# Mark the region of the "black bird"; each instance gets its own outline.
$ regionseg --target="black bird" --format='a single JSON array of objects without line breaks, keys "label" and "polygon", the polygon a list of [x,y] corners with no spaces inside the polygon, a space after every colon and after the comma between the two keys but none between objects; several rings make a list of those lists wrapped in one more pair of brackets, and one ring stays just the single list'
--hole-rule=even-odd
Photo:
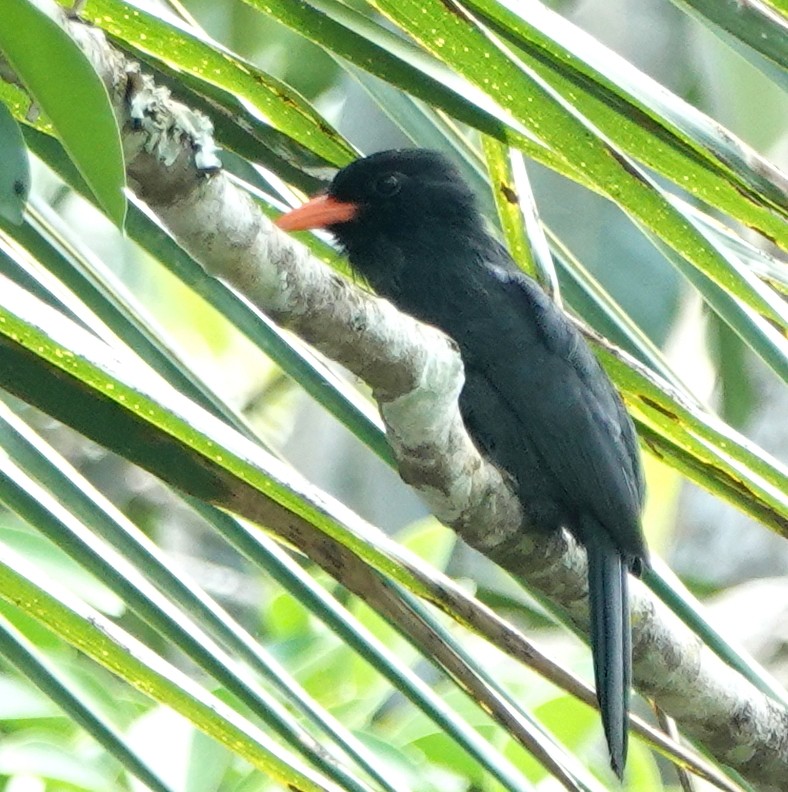
[{"label": "black bird", "polygon": [[277,224],[286,231],[328,227],[344,249],[354,270],[401,310],[444,331],[459,345],[466,377],[459,404],[467,430],[482,453],[513,477],[523,510],[534,526],[551,531],[566,527],[585,546],[588,557],[591,636],[597,693],[613,769],[620,778],[626,762],[629,693],[631,682],[631,642],[627,571],[640,572],[648,557],[640,523],[644,484],[634,428],[619,396],[574,325],[533,280],[521,273],[503,246],[489,234],[471,191],[451,162],[435,151],[400,150],[378,153],[355,162],[338,172],[326,193],[281,217]]}]

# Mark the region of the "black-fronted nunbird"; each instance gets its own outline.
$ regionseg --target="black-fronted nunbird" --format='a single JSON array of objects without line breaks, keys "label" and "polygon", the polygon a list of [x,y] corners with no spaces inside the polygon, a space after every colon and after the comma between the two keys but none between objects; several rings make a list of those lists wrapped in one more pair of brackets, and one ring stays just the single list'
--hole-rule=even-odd
[{"label": "black-fronted nunbird", "polygon": [[628,569],[637,573],[648,560],[640,523],[644,486],[635,432],[621,399],[575,326],[533,280],[523,274],[488,230],[471,191],[452,164],[438,153],[418,149],[381,152],[357,161],[338,172],[327,192],[283,216],[277,223],[282,230],[329,228],[346,252],[352,267],[380,294],[403,311],[446,332],[458,345],[466,373],[459,404],[467,430],[481,452],[513,478],[525,515],[535,527],[553,531],[565,527],[585,546],[588,557],[591,636],[597,693],[613,769],[621,777],[626,760],[629,692],[631,680],[631,640],[627,580]]}]

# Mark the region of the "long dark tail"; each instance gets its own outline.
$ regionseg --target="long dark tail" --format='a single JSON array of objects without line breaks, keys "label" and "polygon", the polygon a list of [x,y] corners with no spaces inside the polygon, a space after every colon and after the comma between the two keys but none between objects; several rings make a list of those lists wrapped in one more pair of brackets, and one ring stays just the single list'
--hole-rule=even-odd
[{"label": "long dark tail", "polygon": [[631,633],[626,562],[600,525],[586,526],[584,541],[588,555],[591,642],[597,694],[612,767],[618,778],[622,777],[626,761],[628,742],[628,717],[631,682]]}]

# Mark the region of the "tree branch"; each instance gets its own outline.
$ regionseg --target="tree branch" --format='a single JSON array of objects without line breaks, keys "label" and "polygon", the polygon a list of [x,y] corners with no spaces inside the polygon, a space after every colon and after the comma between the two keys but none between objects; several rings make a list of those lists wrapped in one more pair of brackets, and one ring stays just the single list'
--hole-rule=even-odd
[{"label": "tree branch", "polygon": [[[274,229],[247,194],[236,188],[221,171],[205,173],[213,164],[209,121],[173,100],[135,65],[110,48],[98,30],[71,21],[64,22],[106,82],[122,129],[128,173],[136,191],[160,217],[179,241],[210,273],[227,281],[261,310],[366,381],[375,394],[402,477],[423,496],[433,513],[467,542],[533,588],[560,604],[583,630],[587,628],[585,555],[567,534],[541,535],[523,523],[521,509],[504,475],[479,455],[464,429],[456,401],[462,386],[462,365],[454,346],[439,332],[397,312],[391,305],[353,286],[318,262],[299,244]],[[680,723],[682,730],[764,792],[781,792],[788,777],[788,712],[720,660],[693,633],[639,582],[632,586],[634,666],[637,687]]]}]

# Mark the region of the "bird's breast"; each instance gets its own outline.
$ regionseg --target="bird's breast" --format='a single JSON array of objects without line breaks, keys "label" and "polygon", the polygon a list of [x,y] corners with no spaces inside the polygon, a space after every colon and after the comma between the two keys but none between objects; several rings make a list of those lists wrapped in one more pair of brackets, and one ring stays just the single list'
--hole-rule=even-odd
[{"label": "bird's breast", "polygon": [[402,311],[445,332],[457,343],[466,362],[490,357],[538,355],[541,341],[537,319],[520,289],[504,277],[483,257],[478,245],[457,235],[447,239],[447,235],[417,236],[396,242],[382,236],[365,239],[363,247],[349,250],[351,263],[380,296],[387,298]]}]

